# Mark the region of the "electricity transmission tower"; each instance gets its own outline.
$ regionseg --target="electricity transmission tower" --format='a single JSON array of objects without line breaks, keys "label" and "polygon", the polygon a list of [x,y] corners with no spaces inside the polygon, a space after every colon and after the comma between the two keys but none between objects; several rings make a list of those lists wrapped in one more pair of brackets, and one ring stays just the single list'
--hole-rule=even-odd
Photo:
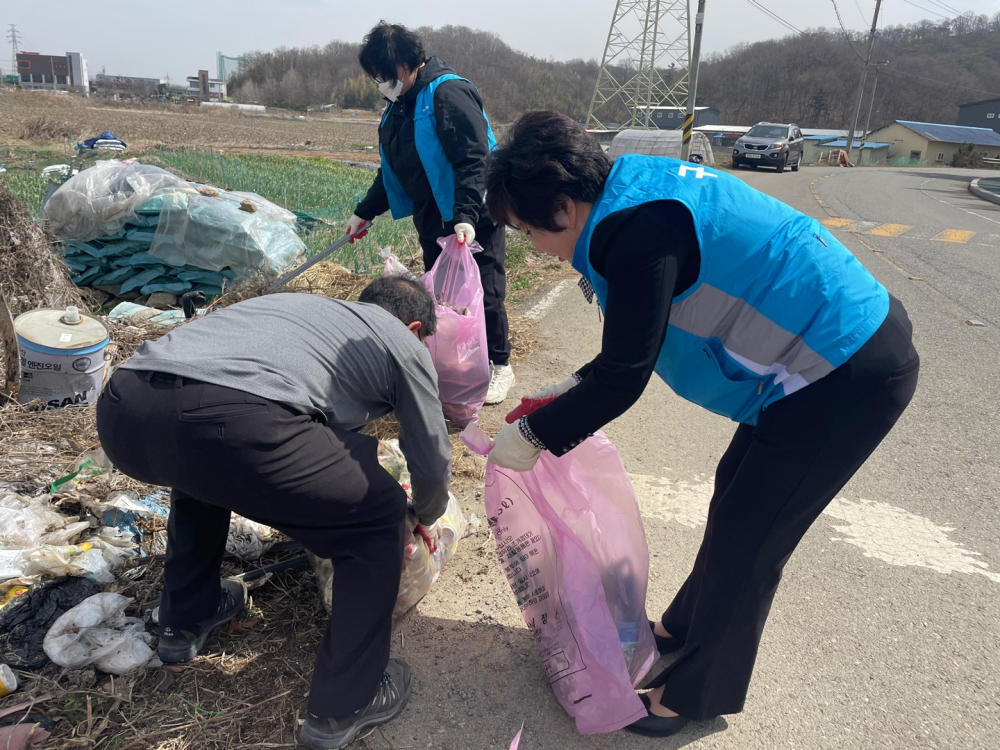
[{"label": "electricity transmission tower", "polygon": [[9,29],[7,37],[8,40],[11,44],[12,49],[11,66],[11,75],[18,75],[18,70],[16,57],[19,50],[19,46],[22,40],[17,29],[16,24],[9,24]]},{"label": "electricity transmission tower", "polygon": [[587,119],[587,128],[608,129],[607,123],[619,122],[626,128],[652,128],[650,107],[665,106],[684,107],[688,96],[690,61],[689,0],[617,0],[616,6]]}]

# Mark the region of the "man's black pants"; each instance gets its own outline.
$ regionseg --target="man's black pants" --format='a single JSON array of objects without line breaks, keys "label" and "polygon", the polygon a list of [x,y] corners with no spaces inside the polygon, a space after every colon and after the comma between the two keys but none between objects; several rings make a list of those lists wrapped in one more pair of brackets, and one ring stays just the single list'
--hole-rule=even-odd
[{"label": "man's black pants", "polygon": [[307,710],[318,716],[340,718],[364,706],[373,697],[389,657],[392,617],[401,575],[406,493],[378,463],[376,439],[328,426],[282,405],[240,391],[158,373],[118,369],[104,390],[97,405],[98,430],[104,450],[117,468],[137,480],[172,488],[160,623],[175,630],[190,629],[216,612],[220,601],[220,569],[232,511],[283,531],[322,558],[332,558],[335,570],[332,615],[315,664]]},{"label": "man's black pants", "polygon": [[[506,230],[504,226],[496,226],[485,215],[477,224],[475,241],[484,249],[473,256],[480,270],[480,276],[484,291],[485,322],[490,362],[495,365],[508,365],[511,352],[507,314],[505,309],[506,277],[505,265],[506,253]],[[425,270],[429,270],[440,255],[442,249],[437,243],[438,237],[450,235],[452,231],[443,230],[438,236],[420,237]]]},{"label": "man's black pants", "polygon": [[661,704],[690,719],[701,720],[742,711],[763,630],[784,567],[803,535],[889,432],[910,401],[917,384],[919,359],[911,341],[912,329],[902,304],[891,298],[889,316],[873,337],[845,364],[822,379],[768,406],[755,426],[741,425],[719,464],[703,542],[692,571],[661,620],[666,630],[685,644],[680,657],[649,685],[666,685]]}]

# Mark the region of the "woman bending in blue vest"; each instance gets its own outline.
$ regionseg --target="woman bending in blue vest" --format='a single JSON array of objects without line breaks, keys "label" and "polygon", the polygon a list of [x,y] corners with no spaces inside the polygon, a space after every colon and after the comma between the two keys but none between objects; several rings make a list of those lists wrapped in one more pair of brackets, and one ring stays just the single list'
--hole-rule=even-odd
[{"label": "woman bending in blue vest", "polygon": [[807,529],[885,437],[909,403],[917,383],[919,359],[911,341],[912,328],[903,306],[817,221],[721,172],[664,157],[622,155],[612,164],[595,139],[567,117],[548,111],[523,116],[492,157],[486,201],[493,219],[527,232],[538,249],[572,263],[587,294],[596,296],[606,316],[601,353],[570,378],[533,395],[557,399],[500,432],[489,460],[517,472],[530,469],[543,449],[560,456],[635,404],[655,371],[678,395],[740,424],[718,467],[705,535],[690,575],[653,629],[660,653],[681,652],[642,697],[649,714],[628,728],[648,736],[669,736],[688,722],[742,711],[763,629],[784,566]]},{"label": "woman bending in blue vest", "polygon": [[477,242],[484,250],[473,256],[479,266],[483,289],[491,379],[485,404],[502,403],[515,380],[509,361],[510,349],[505,301],[505,228],[494,224],[483,207],[487,158],[496,143],[477,88],[436,57],[427,59],[420,38],[404,27],[380,22],[365,38],[358,58],[363,69],[372,77],[388,102],[379,129],[381,167],[372,186],[348,222],[347,233],[355,237],[363,224],[390,210],[394,220],[412,215],[422,249],[425,268],[429,270],[441,252],[437,239],[454,233],[460,243]]}]

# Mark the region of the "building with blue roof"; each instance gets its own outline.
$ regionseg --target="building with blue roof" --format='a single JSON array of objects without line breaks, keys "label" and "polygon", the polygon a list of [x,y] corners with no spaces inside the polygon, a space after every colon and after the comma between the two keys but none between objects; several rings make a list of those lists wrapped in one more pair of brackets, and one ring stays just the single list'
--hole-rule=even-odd
[{"label": "building with blue roof", "polygon": [[988,128],[973,127],[897,120],[893,123],[869,134],[870,141],[891,144],[888,148],[888,159],[907,163],[949,166],[958,150],[965,144],[972,144],[980,155],[986,158],[1000,158],[1000,134]]}]

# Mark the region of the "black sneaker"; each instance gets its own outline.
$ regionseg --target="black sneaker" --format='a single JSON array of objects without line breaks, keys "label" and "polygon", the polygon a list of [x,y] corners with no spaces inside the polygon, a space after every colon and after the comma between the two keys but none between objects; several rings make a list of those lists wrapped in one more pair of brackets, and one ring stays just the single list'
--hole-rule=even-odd
[{"label": "black sneaker", "polygon": [[314,750],[338,750],[346,747],[365,729],[386,723],[400,714],[405,706],[412,692],[411,675],[408,665],[402,659],[390,659],[374,696],[368,705],[341,719],[324,719],[308,713],[300,733],[300,740],[305,746]]},{"label": "black sneaker", "polygon": [[162,627],[157,653],[161,661],[170,664],[190,662],[204,646],[209,634],[228,623],[243,611],[248,599],[247,587],[241,579],[221,579],[221,598],[219,608],[215,615],[200,624],[196,632],[184,630],[174,631],[167,627]]}]

